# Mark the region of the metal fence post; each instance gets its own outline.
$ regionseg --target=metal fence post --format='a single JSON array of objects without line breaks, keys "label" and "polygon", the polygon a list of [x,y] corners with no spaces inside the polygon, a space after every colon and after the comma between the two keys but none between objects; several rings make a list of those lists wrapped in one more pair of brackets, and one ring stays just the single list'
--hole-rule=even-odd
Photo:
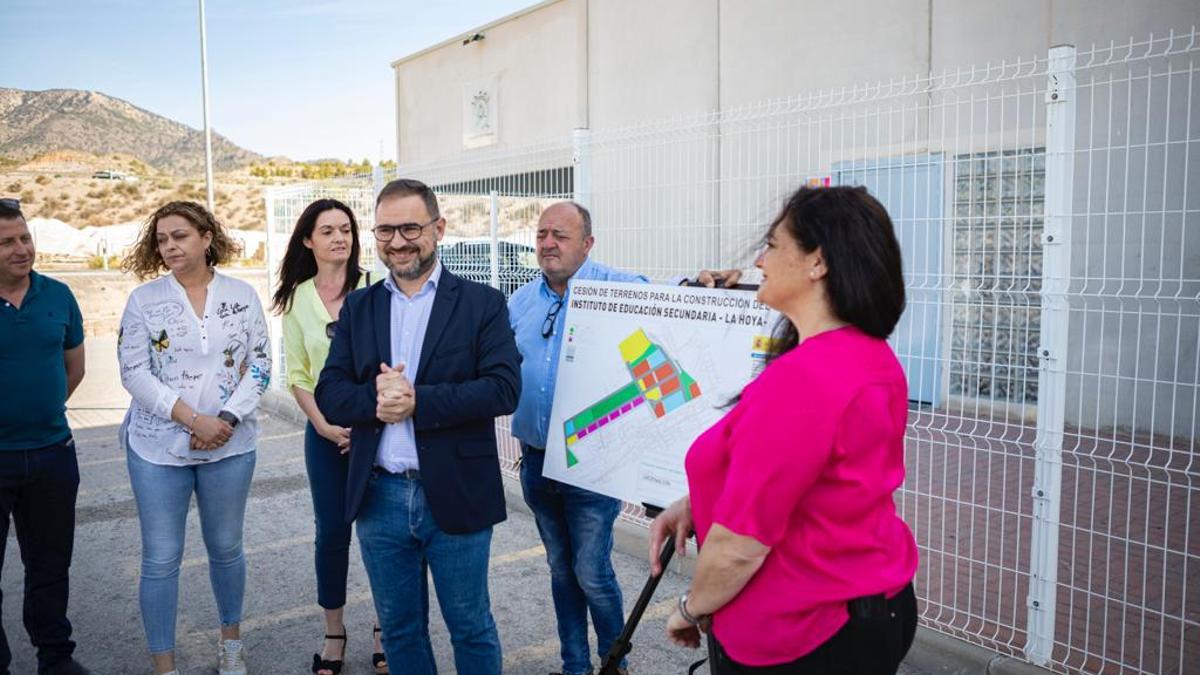
[{"label": "metal fence post", "polygon": [[573,191],[573,200],[579,204],[589,208],[591,192],[591,165],[590,128],[577,128],[573,130],[572,141]]},{"label": "metal fence post", "polygon": [[[265,255],[267,294],[269,298],[277,282],[279,261],[275,253],[274,239],[277,235],[276,228],[275,195],[272,189],[268,188],[264,192],[265,224]],[[276,375],[272,379],[272,388],[282,389],[287,378],[279,375],[286,372],[282,346],[282,319],[273,313],[268,313],[268,321],[273,371]]]},{"label": "metal fence post", "polygon": [[1074,46],[1063,45],[1050,48],[1046,102],[1045,202],[1041,302],[1041,344],[1039,352],[1039,377],[1033,494],[1033,533],[1031,541],[1030,581],[1028,603],[1028,638],[1024,653],[1031,662],[1042,666],[1050,661],[1055,642],[1063,445],[1066,398],[1069,315],[1068,295],[1071,269],[1071,239],[1075,136],[1075,75],[1076,51]]},{"label": "metal fence post", "polygon": [[498,259],[499,249],[499,199],[497,190],[490,190],[490,237],[491,241],[490,254],[490,270],[491,284],[493,288],[500,289],[499,278],[499,263]]},{"label": "metal fence post", "polygon": [[366,202],[368,207],[369,221],[364,218],[359,227],[369,224],[370,226],[361,238],[364,251],[370,252],[368,267],[373,272],[374,278],[384,278],[388,273],[388,269],[374,252],[375,244],[373,227],[375,223],[373,206],[376,198],[386,184],[384,169],[381,164],[373,167],[371,178],[371,192]]},{"label": "metal fence post", "polygon": [[381,164],[378,164],[373,167],[372,172],[373,190],[372,197],[377,196],[385,185],[383,168]]}]

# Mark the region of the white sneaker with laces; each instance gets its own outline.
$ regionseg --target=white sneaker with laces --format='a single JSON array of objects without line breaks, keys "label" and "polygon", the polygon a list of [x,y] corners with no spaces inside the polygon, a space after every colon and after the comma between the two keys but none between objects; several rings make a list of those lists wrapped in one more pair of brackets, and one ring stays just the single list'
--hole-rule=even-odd
[{"label": "white sneaker with laces", "polygon": [[218,669],[219,675],[246,675],[247,671],[244,658],[244,648],[242,640],[223,640],[219,641]]}]

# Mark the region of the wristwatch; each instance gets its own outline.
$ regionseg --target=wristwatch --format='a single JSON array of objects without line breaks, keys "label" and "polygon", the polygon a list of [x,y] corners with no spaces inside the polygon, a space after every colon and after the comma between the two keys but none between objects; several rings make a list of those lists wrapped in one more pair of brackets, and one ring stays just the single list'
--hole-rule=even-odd
[{"label": "wristwatch", "polygon": [[694,626],[698,626],[705,617],[704,616],[698,617],[692,615],[689,612],[686,605],[689,593],[685,593],[680,596],[678,603],[678,610],[681,616],[685,621]]},{"label": "wristwatch", "polygon": [[236,428],[240,422],[237,416],[230,412],[222,409],[217,415],[218,418],[229,424],[232,428]]}]

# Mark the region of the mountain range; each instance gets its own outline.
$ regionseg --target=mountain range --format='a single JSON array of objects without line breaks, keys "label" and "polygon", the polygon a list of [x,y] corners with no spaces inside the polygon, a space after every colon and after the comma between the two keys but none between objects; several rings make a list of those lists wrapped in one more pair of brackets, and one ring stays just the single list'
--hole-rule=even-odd
[{"label": "mountain range", "polygon": [[[33,91],[0,87],[0,156],[21,161],[52,151],[77,150],[99,155],[114,153],[130,155],[163,172],[176,175],[193,175],[204,172],[204,132],[138,107],[124,100],[98,92],[68,89]],[[234,170],[264,159],[261,155],[240,147],[218,134],[212,133],[214,169],[218,171]]]}]

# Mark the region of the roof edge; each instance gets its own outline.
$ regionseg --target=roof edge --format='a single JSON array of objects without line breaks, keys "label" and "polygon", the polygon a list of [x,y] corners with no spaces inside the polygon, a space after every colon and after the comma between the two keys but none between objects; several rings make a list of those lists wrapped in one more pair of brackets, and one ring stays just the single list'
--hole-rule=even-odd
[{"label": "roof edge", "polygon": [[458,43],[478,33],[486,31],[497,26],[537,11],[554,4],[565,1],[563,0],[542,0],[542,1],[518,11],[467,31],[405,56],[391,62],[390,66],[393,70],[398,66],[454,43]]}]

